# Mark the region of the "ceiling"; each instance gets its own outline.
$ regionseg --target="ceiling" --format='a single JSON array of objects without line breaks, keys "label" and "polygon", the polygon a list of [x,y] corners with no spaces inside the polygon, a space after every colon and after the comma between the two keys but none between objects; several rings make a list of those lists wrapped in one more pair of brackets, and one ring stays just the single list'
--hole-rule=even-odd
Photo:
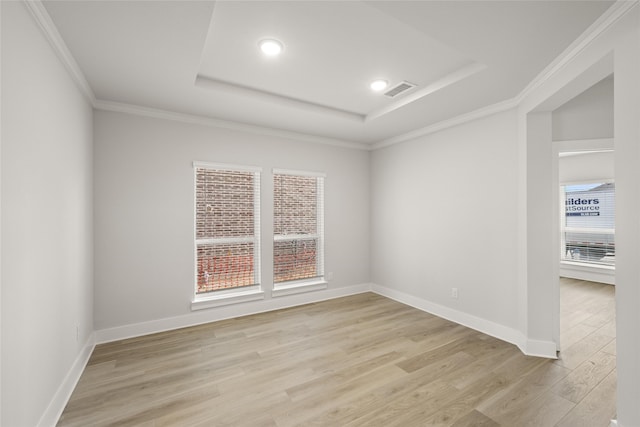
[{"label": "ceiling", "polygon": [[[93,92],[102,105],[135,106],[304,134],[338,141],[372,144],[408,135],[435,124],[515,97],[578,38],[615,2],[594,0],[544,1],[264,1],[115,1],[43,1],[44,7]],[[392,86],[406,81],[415,87],[393,98],[371,91],[368,83],[381,77]],[[275,38],[285,45],[282,54],[276,58],[262,56],[257,43],[266,38]]]}]

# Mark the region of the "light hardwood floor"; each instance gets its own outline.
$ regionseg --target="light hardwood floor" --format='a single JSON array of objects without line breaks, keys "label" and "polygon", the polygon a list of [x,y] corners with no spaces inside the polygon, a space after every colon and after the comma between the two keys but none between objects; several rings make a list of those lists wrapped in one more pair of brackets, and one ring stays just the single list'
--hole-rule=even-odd
[{"label": "light hardwood floor", "polygon": [[563,350],[558,361],[524,356],[515,346],[369,292],[319,303],[106,344],[97,346],[60,420],[59,426],[468,426],[555,426],[606,427],[615,415],[615,340],[613,286],[564,279],[561,286]]}]

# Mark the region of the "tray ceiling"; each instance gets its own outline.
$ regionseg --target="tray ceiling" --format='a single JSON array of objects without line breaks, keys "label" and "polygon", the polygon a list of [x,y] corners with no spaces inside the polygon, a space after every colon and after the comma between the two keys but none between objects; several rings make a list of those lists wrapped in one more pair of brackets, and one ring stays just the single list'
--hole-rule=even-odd
[{"label": "tray ceiling", "polygon": [[[369,144],[392,138],[515,97],[600,17],[614,3],[610,1],[376,1],[372,2],[294,1],[59,1],[42,3],[98,100],[283,130],[344,141]],[[405,81],[417,86],[392,99],[369,89],[369,83],[377,78],[387,80],[391,87]],[[275,58],[262,55],[257,44],[264,38],[275,38],[285,45],[282,54]]]}]

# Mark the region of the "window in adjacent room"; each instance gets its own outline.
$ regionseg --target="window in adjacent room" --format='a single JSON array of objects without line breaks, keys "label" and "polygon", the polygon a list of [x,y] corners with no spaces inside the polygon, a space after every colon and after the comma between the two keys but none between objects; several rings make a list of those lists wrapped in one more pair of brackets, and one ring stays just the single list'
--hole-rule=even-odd
[{"label": "window in adjacent room", "polygon": [[282,170],[274,170],[273,176],[274,186],[274,243],[273,258],[274,289],[317,284],[324,284],[324,241],[324,175],[316,173]]},{"label": "window in adjacent room", "polygon": [[615,184],[611,182],[600,182],[598,183],[561,185],[561,199],[563,203],[563,219],[561,223],[561,253],[562,261],[569,261],[597,265],[615,266]]},{"label": "window in adjacent room", "polygon": [[217,293],[235,289],[245,291],[253,288],[258,289],[260,285],[260,170],[256,168],[202,163],[194,163],[195,173],[195,232],[196,266],[196,295]]}]

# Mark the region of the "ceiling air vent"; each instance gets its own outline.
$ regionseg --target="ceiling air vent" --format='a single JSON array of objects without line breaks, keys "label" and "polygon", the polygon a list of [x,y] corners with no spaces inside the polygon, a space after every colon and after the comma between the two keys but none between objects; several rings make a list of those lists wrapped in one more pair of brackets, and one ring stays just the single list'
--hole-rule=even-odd
[{"label": "ceiling air vent", "polygon": [[404,81],[387,91],[387,92],[383,94],[388,97],[393,98],[417,86],[416,85],[405,81]]}]

